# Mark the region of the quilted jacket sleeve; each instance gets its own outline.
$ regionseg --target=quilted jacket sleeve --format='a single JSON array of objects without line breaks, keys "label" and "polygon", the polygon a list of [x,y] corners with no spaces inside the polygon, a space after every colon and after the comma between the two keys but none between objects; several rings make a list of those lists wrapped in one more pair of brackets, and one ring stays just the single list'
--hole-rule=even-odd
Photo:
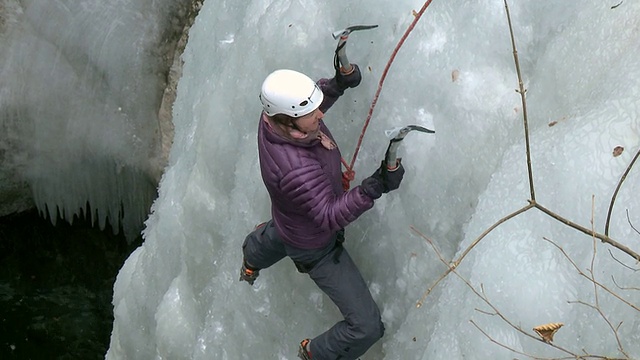
[{"label": "quilted jacket sleeve", "polygon": [[314,224],[323,229],[330,231],[336,231],[348,225],[373,206],[373,200],[363,192],[359,186],[339,195],[335,194],[330,180],[318,164],[308,164],[307,166],[296,168],[284,176],[281,181],[280,186],[291,202],[302,213],[306,213]]},{"label": "quilted jacket sleeve", "polygon": [[324,96],[323,102],[320,106],[320,110],[325,113],[331,108],[338,98],[344,94],[344,90],[341,90],[334,78],[328,79],[324,78],[316,82],[323,92]]}]

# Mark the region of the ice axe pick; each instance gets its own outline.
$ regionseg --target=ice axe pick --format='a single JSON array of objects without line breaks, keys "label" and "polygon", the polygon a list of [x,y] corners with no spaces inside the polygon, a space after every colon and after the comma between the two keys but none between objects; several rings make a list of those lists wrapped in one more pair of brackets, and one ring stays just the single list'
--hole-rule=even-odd
[{"label": "ice axe pick", "polygon": [[353,68],[347,57],[346,52],[346,43],[349,36],[351,32],[355,31],[371,29],[378,27],[378,25],[357,25],[353,26],[350,26],[344,29],[333,32],[332,35],[335,40],[339,39],[337,47],[335,51],[334,62],[334,66],[337,72],[338,70],[344,75],[349,75],[353,69]]}]

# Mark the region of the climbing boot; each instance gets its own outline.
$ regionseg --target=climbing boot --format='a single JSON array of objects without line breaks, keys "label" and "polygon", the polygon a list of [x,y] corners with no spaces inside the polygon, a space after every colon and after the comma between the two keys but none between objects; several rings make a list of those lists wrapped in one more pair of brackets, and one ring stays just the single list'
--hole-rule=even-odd
[{"label": "climbing boot", "polygon": [[238,281],[245,281],[252,285],[254,284],[254,282],[259,275],[259,270],[257,269],[253,269],[248,266],[244,260],[243,262],[240,273],[240,280]]},{"label": "climbing boot", "polygon": [[303,339],[300,344],[298,353],[298,357],[303,360],[312,360],[312,358],[311,354],[307,349],[308,345],[310,341],[309,339]]}]

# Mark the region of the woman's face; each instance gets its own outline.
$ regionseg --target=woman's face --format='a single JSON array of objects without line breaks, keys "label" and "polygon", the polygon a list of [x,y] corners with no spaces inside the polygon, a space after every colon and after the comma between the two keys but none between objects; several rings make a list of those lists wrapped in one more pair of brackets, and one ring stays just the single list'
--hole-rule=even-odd
[{"label": "woman's face", "polygon": [[295,120],[295,124],[299,130],[309,135],[315,135],[319,130],[319,122],[324,116],[323,112],[317,109],[312,112],[308,114],[298,118]]}]

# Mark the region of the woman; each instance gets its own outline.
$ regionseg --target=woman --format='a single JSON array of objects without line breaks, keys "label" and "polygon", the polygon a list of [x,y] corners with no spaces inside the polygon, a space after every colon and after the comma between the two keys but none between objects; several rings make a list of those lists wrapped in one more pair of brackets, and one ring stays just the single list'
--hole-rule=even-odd
[{"label": "woman", "polygon": [[262,177],[271,199],[272,220],[260,225],[246,237],[243,246],[243,262],[240,279],[253,284],[260,270],[267,268],[286,256],[291,258],[300,272],[307,273],[316,284],[337,305],[345,319],[311,340],[306,339],[301,342],[298,356],[303,360],[354,359],[363,354],[383,335],[384,330],[379,311],[358,269],[342,245],[345,227],[374,205],[374,201],[384,193],[398,188],[405,172],[401,164],[391,172],[384,163],[373,175],[349,191],[343,189],[340,152],[329,130],[323,122],[323,115],[347,89],[358,86],[361,79],[359,68],[353,64],[350,74],[337,73],[333,79],[320,79],[317,84],[304,74],[291,70],[276,70],[263,81],[260,97],[263,107],[258,129],[258,148]]}]

